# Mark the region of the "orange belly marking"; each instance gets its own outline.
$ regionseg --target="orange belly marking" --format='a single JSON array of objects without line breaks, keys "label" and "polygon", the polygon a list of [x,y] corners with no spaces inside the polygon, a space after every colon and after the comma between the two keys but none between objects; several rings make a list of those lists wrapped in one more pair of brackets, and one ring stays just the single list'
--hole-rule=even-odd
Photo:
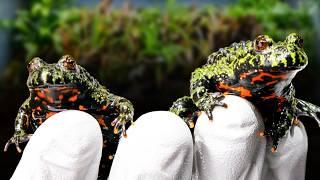
[{"label": "orange belly marking", "polygon": [[250,97],[252,96],[251,91],[245,88],[240,86],[241,87],[234,87],[227,85],[223,83],[219,83],[218,86],[219,89],[224,90],[229,90],[239,92],[241,97]]}]

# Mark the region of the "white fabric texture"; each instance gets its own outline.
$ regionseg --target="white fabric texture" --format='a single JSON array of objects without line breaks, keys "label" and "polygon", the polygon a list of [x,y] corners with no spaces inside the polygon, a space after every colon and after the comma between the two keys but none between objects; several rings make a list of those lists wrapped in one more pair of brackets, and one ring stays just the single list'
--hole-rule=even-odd
[{"label": "white fabric texture", "polygon": [[92,116],[84,112],[72,110],[68,110],[56,114],[49,118],[37,129],[24,150],[23,155],[11,179],[14,180],[90,180],[97,179],[99,166],[102,150],[102,134],[98,123]]},{"label": "white fabric texture", "polygon": [[196,171],[194,175],[194,179],[206,180],[213,179],[234,180],[242,179],[249,180],[256,180],[261,179],[261,177],[264,159],[266,141],[264,137],[258,136],[259,132],[263,132],[264,128],[260,114],[256,110],[253,105],[244,99],[236,96],[228,96],[223,100],[228,106],[228,108],[220,107],[215,107],[213,111],[213,119],[211,122],[205,113],[202,113],[197,122],[194,133],[195,139],[195,161]]},{"label": "white fabric texture", "polygon": [[172,113],[164,111],[158,111],[145,114],[138,118],[134,125],[129,128],[127,138],[121,138],[110,173],[109,180],[172,180],[178,180],[191,179],[193,159],[193,145],[192,136],[186,124],[177,116]]},{"label": "white fabric texture", "polygon": [[303,180],[305,177],[305,168],[308,144],[306,132],[302,123],[297,126],[292,127],[285,137],[281,139],[276,152],[271,152],[272,139],[258,136],[259,132],[264,130],[262,118],[258,111],[251,103],[244,99],[236,96],[227,96],[223,101],[228,104],[228,108],[216,107],[213,111],[213,121],[209,121],[205,113],[200,116],[196,125],[194,134],[195,138],[195,172],[193,175],[193,179],[205,180],[210,179],[236,180],[240,179],[251,180]]}]

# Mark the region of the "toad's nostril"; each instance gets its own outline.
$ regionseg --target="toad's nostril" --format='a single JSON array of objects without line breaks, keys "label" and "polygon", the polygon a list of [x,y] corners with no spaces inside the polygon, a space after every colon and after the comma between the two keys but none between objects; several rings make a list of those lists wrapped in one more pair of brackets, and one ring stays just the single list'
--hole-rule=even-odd
[{"label": "toad's nostril", "polygon": [[301,49],[303,47],[303,43],[304,43],[303,39],[299,38],[296,43],[297,43],[297,44]]},{"label": "toad's nostril", "polygon": [[288,35],[286,39],[287,43],[295,44],[299,47],[302,48],[303,46],[303,40],[299,35],[295,33],[290,33],[292,34]]}]

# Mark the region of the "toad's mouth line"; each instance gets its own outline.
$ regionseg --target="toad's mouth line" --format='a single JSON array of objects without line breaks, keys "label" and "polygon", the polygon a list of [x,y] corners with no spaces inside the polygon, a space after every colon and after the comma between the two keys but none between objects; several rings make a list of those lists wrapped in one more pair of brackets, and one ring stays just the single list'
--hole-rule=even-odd
[{"label": "toad's mouth line", "polygon": [[47,89],[62,88],[78,88],[79,86],[75,84],[48,84],[44,85],[30,86],[27,87],[31,90],[38,89]]},{"label": "toad's mouth line", "polygon": [[304,68],[298,67],[288,67],[282,68],[277,67],[273,68],[261,68],[253,70],[251,70],[246,72],[242,72],[242,73],[251,74],[261,72],[272,74],[290,74],[303,69]]}]

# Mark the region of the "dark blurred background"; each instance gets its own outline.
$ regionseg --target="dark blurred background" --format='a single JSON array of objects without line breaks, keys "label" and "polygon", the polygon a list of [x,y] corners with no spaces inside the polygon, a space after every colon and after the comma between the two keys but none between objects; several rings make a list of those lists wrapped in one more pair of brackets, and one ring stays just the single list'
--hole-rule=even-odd
[{"label": "dark blurred background", "polygon": [[[282,40],[291,32],[297,32],[304,38],[305,50],[309,57],[309,64],[305,70],[299,73],[293,82],[296,87],[298,97],[313,103],[320,105],[320,31],[320,0],[314,0],[305,1],[299,0],[210,0],[102,0],[31,0],[27,1],[19,0],[4,1],[0,0],[0,112],[2,116],[0,127],[0,149],[4,147],[5,143],[13,134],[14,130],[13,123],[19,107],[29,94],[25,84],[27,77],[26,65],[32,57],[38,56],[51,63],[55,62],[64,54],[71,54],[83,66],[103,84],[107,86],[113,93],[126,97],[134,103],[135,109],[135,118],[146,112],[154,110],[167,110],[175,99],[188,93],[190,75],[195,68],[205,63],[207,57],[210,53],[235,41],[254,39],[258,34],[268,34],[276,40]],[[320,161],[320,143],[320,130],[315,122],[308,119],[302,119],[306,127],[309,138],[309,146],[306,179],[320,179],[318,168]],[[0,179],[8,179],[13,172],[19,160],[20,156],[12,146],[7,153],[0,152],[1,162]]]}]

